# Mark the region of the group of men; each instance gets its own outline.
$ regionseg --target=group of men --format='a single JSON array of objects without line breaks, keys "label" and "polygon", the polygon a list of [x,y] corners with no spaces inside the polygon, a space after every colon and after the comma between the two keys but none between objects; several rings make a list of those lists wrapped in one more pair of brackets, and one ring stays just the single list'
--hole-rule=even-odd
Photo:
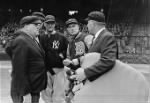
[{"label": "group of men", "polygon": [[[7,44],[6,49],[7,54],[10,56],[12,62],[11,85],[11,97],[14,103],[23,103],[23,96],[28,95],[26,94],[31,94],[31,103],[39,103],[40,95],[45,103],[65,103],[66,90],[68,89],[68,81],[64,67],[65,66],[75,69],[75,74],[70,77],[71,78],[80,81],[86,80],[93,81],[100,76],[106,72],[112,69],[115,63],[116,56],[117,50],[117,46],[115,38],[112,33],[109,32],[105,27],[105,17],[103,13],[98,11],[94,11],[89,13],[87,19],[86,18],[89,34],[84,33],[80,31],[80,26],[78,21],[74,18],[69,19],[65,22],[66,26],[66,31],[69,35],[70,41],[61,33],[55,30],[56,21],[54,15],[49,15],[45,16],[43,13],[37,12],[32,13],[32,15],[23,17],[20,21],[20,25],[23,27],[13,34],[17,36],[12,41]],[[90,67],[86,68],[81,68],[82,59],[86,53],[90,53],[91,52],[97,52],[101,54],[101,59],[96,63]],[[42,28],[45,32],[39,32]]]}]

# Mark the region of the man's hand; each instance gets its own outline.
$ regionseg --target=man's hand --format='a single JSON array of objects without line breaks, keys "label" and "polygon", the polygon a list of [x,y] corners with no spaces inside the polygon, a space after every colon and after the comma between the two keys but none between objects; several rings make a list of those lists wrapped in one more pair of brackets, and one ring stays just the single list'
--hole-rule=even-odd
[{"label": "man's hand", "polygon": [[64,67],[65,66],[67,66],[71,64],[73,62],[69,59],[67,59],[63,60]]},{"label": "man's hand", "polygon": [[64,58],[64,57],[62,53],[59,53],[59,55],[63,60]]},{"label": "man's hand", "polygon": [[78,65],[79,63],[78,59],[73,59],[72,61],[73,65]]},{"label": "man's hand", "polygon": [[79,68],[76,70],[76,74],[71,76],[70,78],[73,79],[80,81],[82,81],[86,79],[86,76],[83,68]]}]

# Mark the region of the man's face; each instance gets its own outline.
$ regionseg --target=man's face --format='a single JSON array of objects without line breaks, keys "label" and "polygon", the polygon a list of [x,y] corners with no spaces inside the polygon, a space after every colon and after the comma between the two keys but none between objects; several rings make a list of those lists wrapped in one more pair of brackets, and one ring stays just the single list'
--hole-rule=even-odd
[{"label": "man's face", "polygon": [[38,20],[30,24],[29,25],[30,31],[33,36],[38,36],[39,35],[39,31],[41,27],[42,23],[42,21],[40,20]]},{"label": "man's face", "polygon": [[80,29],[78,24],[69,24],[67,28],[68,33],[73,36],[78,34]]},{"label": "man's face", "polygon": [[94,24],[92,20],[89,20],[87,25],[89,33],[93,34]]},{"label": "man's face", "polygon": [[55,28],[55,21],[48,21],[50,22],[45,22],[45,26],[47,31],[52,32]]}]

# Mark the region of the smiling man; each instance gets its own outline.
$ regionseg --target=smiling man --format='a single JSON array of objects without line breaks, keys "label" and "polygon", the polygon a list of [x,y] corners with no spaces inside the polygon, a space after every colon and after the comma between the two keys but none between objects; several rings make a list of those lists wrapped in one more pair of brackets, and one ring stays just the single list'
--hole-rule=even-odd
[{"label": "smiling man", "polygon": [[92,41],[93,36],[85,33],[81,32],[80,28],[80,24],[79,23],[75,18],[70,18],[72,19],[68,19],[66,22],[66,28],[67,26],[66,30],[70,38],[71,38],[69,44],[67,51],[67,59],[63,61],[64,65],[67,66],[71,64],[74,69],[80,66],[80,57],[84,55],[86,53],[87,53],[89,48],[90,48]]}]

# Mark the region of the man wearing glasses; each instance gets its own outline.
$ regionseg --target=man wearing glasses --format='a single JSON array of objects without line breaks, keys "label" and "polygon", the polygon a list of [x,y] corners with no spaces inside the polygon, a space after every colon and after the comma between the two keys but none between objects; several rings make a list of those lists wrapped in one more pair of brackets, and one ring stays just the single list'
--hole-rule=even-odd
[{"label": "man wearing glasses", "polygon": [[26,16],[21,19],[20,23],[22,26],[21,30],[20,28],[16,33],[13,34],[19,35],[7,45],[6,50],[7,53],[10,57],[12,61],[12,68],[11,79],[12,77],[11,84],[11,97],[13,101],[13,103],[23,103],[23,96],[28,95],[26,94],[31,94],[31,103],[39,103],[40,94],[40,90],[41,91],[46,88],[47,82],[47,78],[45,65],[44,63],[45,55],[44,51],[41,47],[37,38],[37,37],[39,34],[39,29],[41,26],[42,21],[36,16]]},{"label": "man wearing glasses", "polygon": [[44,13],[40,12],[35,12],[37,11],[34,12],[30,15],[35,16],[36,16],[40,18],[42,21],[41,27],[39,33],[41,34],[39,36],[43,34],[44,34],[45,30],[44,24],[45,18],[45,17]]},{"label": "man wearing glasses", "polygon": [[48,80],[48,84],[46,90],[42,92],[42,97],[45,102],[46,103],[65,103],[65,92],[67,79],[65,75],[64,66],[62,62],[66,57],[66,55],[68,43],[67,39],[64,36],[64,35],[59,32],[55,30],[56,20],[55,22],[55,17],[52,15],[47,15],[45,19],[45,21],[44,25],[46,29],[46,31],[45,35],[41,35],[40,40],[41,45],[42,44],[44,51],[45,49],[46,58],[45,56],[47,70]]}]

